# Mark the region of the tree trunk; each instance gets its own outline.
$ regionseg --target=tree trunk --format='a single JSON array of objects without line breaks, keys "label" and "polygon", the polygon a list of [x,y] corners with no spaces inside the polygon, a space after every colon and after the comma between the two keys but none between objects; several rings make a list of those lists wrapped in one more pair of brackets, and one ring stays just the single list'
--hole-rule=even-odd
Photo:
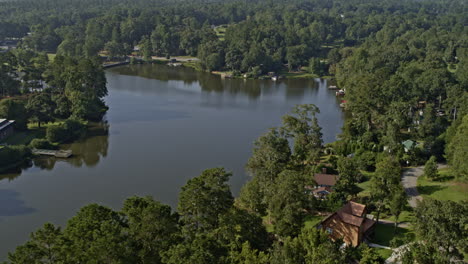
[{"label": "tree trunk", "polygon": [[398,225],[398,221],[399,215],[395,215],[395,221],[394,236],[395,236],[397,232]]}]

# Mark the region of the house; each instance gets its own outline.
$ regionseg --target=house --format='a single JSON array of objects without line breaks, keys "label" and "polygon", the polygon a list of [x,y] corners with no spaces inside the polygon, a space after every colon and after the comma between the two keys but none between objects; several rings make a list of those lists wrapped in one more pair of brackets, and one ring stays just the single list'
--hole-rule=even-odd
[{"label": "house", "polygon": [[329,235],[332,240],[337,240],[342,239],[346,245],[355,247],[357,246],[372,233],[375,227],[376,221],[367,217],[366,210],[366,206],[352,201],[349,201],[346,205],[336,212],[329,216],[320,223],[317,228],[325,230]]},{"label": "house", "polygon": [[327,174],[326,172],[326,168],[323,168],[321,173],[314,174],[314,179],[317,185],[315,186],[320,187],[334,187],[339,177],[337,176],[339,175]]},{"label": "house", "polygon": [[3,140],[9,136],[14,133],[14,129],[13,124],[14,126],[15,121],[12,120],[0,119],[0,141]]}]

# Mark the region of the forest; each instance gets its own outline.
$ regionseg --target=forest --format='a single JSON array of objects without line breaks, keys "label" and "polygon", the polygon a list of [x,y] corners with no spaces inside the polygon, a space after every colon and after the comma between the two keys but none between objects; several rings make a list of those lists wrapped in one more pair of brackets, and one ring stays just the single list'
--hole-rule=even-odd
[{"label": "forest", "polygon": [[[70,131],[80,131],[87,120],[100,120],[107,109],[102,98],[107,94],[105,76],[101,65],[104,60],[126,57],[133,53],[150,64],[152,57],[191,56],[199,58],[199,68],[209,71],[223,71],[254,78],[273,72],[307,71],[315,76],[325,76],[346,92],[342,103],[349,116],[337,141],[324,145],[316,117],[320,110],[313,105],[299,105],[282,118],[282,126],[268,131],[256,140],[246,169],[252,177],[242,189],[239,197],[233,197],[228,184],[230,173],[221,168],[209,169],[189,181],[180,191],[178,208],[171,208],[148,197],[130,197],[119,211],[95,204],[85,206],[62,228],[49,224],[31,234],[31,239],[8,256],[11,263],[383,263],[383,257],[364,245],[342,249],[340,241],[330,241],[324,232],[305,226],[309,215],[335,211],[350,199],[367,204],[378,219],[385,216],[394,219],[396,234],[400,219],[409,212],[413,215],[412,235],[393,242],[396,246],[409,243],[402,263],[445,263],[468,256],[466,196],[459,202],[426,198],[414,210],[408,208],[400,178],[403,166],[426,165],[425,177],[434,180],[441,178],[437,171],[437,163],[448,163],[454,181],[466,185],[468,178],[468,11],[467,1],[437,0],[408,1],[392,0],[243,0],[208,1],[120,0],[17,0],[0,2],[0,42],[17,41],[17,48],[0,53],[0,117],[17,120],[18,129],[26,129],[29,122],[41,123],[69,120],[47,132],[47,142],[34,142],[39,145],[66,141]],[[324,168],[341,175],[334,191],[326,200],[314,199],[306,187],[314,184],[310,175]],[[29,150],[20,147],[6,147],[0,154],[23,158]],[[362,183],[368,183],[368,195],[362,196]],[[402,142],[414,141],[416,146],[406,149]]]}]

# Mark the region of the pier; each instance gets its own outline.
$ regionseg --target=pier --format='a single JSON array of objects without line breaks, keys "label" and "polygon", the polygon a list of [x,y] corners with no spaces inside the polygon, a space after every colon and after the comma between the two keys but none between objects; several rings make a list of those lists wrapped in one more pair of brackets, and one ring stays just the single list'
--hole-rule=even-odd
[{"label": "pier", "polygon": [[103,64],[103,68],[105,69],[114,67],[118,66],[125,65],[129,64],[131,62],[128,60],[120,62],[115,63],[105,64]]},{"label": "pier", "polygon": [[68,158],[73,155],[71,150],[54,150],[38,149],[34,149],[33,148],[32,153],[36,155],[40,155],[53,156],[59,158]]}]

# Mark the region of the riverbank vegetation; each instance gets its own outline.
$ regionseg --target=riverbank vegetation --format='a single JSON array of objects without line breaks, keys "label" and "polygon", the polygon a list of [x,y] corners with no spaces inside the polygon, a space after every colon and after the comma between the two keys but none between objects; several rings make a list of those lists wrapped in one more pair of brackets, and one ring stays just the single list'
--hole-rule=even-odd
[{"label": "riverbank vegetation", "polygon": [[[425,199],[415,209],[409,208],[401,181],[401,167],[428,164],[434,168],[435,162],[448,162],[452,176],[459,183],[467,182],[468,80],[468,30],[466,24],[466,3],[462,1],[370,1],[338,0],[330,1],[274,0],[266,4],[262,1],[186,2],[108,0],[96,2],[88,0],[74,1],[0,1],[0,22],[15,28],[18,32],[0,31],[0,39],[22,37],[18,49],[0,54],[2,96],[19,96],[0,100],[0,116],[17,120],[18,129],[25,129],[31,121],[41,125],[58,119],[64,125],[47,127],[47,141],[64,142],[70,131],[81,131],[82,126],[70,120],[100,119],[107,109],[101,98],[106,95],[105,80],[100,60],[95,57],[104,50],[108,60],[135,52],[145,61],[156,55],[167,58],[178,55],[196,56],[200,62],[187,62],[193,67],[250,77],[300,74],[308,77],[330,75],[345,93],[342,105],[349,116],[337,141],[324,146],[317,118],[320,110],[313,105],[299,105],[283,118],[281,127],[273,128],[257,139],[246,168],[253,178],[243,186],[238,198],[233,198],[227,182],[231,174],[220,168],[207,170],[189,181],[182,189],[177,211],[150,198],[129,198],[120,212],[95,204],[83,207],[63,230],[49,224],[32,235],[30,240],[9,256],[11,263],[28,263],[54,261],[65,263],[100,262],[123,263],[355,263],[381,263],[384,252],[363,247],[340,249],[340,241],[333,242],[313,226],[317,219],[337,210],[347,201],[352,200],[366,204],[376,220],[391,219],[391,223],[380,222],[373,241],[394,247],[409,243],[403,257],[404,263],[443,263],[464,258],[467,254],[466,234],[467,212],[465,191],[453,197],[442,190],[441,175],[428,168],[427,172],[433,179],[420,178],[420,190]],[[331,194],[325,199],[316,199],[307,187],[315,185],[311,176],[324,168],[340,176]],[[4,147],[13,158],[28,155],[27,149]],[[46,82],[48,87],[38,92],[32,84]],[[50,63],[45,52],[58,54]],[[407,227],[397,227],[404,218]],[[34,141],[38,145],[48,142]]]},{"label": "riverbank vegetation", "polygon": [[[2,78],[0,84],[1,95],[0,104],[0,118],[14,120],[15,132],[0,143],[15,146],[27,146],[31,143],[30,147],[35,148],[48,146],[54,148],[59,144],[75,140],[84,135],[87,125],[87,120],[96,121],[100,120],[108,109],[102,98],[107,95],[106,80],[99,58],[75,58],[64,56],[58,56],[51,62],[44,53],[40,53],[27,49],[18,49],[0,54],[0,74]],[[27,159],[31,155],[13,155]],[[0,167],[11,167],[13,163],[0,165]],[[11,148],[2,148],[0,152],[6,152]]]}]

